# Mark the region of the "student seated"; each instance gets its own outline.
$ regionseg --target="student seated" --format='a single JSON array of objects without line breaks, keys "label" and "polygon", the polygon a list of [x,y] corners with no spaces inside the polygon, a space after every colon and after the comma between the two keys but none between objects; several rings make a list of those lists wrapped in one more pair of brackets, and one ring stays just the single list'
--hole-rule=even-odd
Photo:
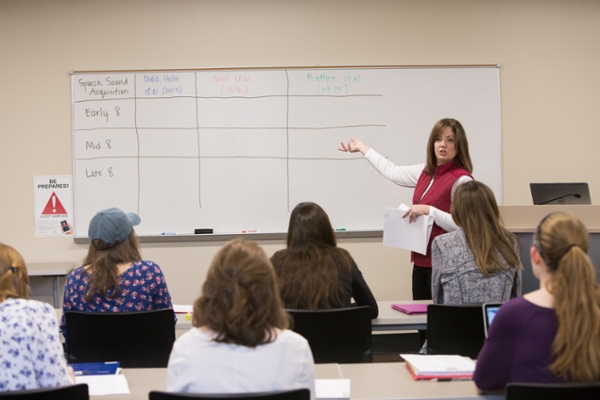
[{"label": "student seated", "polygon": [[55,311],[49,304],[29,299],[29,279],[25,263],[22,257],[14,248],[0,243],[0,387],[0,391],[10,391],[34,389],[69,385],[73,383],[72,372],[68,370],[60,338]]},{"label": "student seated", "polygon": [[504,302],[521,294],[522,282],[522,267],[519,256],[521,246],[516,236],[504,228],[501,221],[497,204],[493,192],[484,184],[478,181],[470,181],[458,186],[451,207],[452,218],[461,229],[435,237],[432,246],[432,293],[434,303],[455,305],[468,304],[479,304],[493,302]]},{"label": "student seated", "polygon": [[475,383],[481,391],[503,391],[508,382],[533,383],[583,382],[600,382],[600,286],[596,284],[594,267],[588,255],[589,240],[587,230],[581,221],[570,213],[552,213],[544,218],[536,229],[530,251],[531,264],[534,274],[540,281],[540,288],[508,302],[501,307],[490,326],[489,335],[479,355],[474,376]]},{"label": "student seated", "polygon": [[210,267],[200,296],[194,304],[192,328],[175,342],[169,361],[167,375],[167,391],[174,392],[209,393],[244,393],[278,391],[306,388],[311,391],[311,399],[315,400],[314,381],[314,362],[308,342],[301,336],[287,329],[291,319],[284,309],[279,295],[274,271],[264,251],[255,242],[239,239],[227,243],[217,254]]},{"label": "student seated", "polygon": [[277,252],[271,257],[278,279],[282,299],[287,309],[306,309],[311,310],[350,307],[352,297],[356,306],[371,306],[371,318],[378,318],[378,305],[370,289],[353,259],[346,250],[338,247],[329,218],[323,209],[315,203],[307,202],[298,204],[292,212],[287,235],[287,248]]},{"label": "student seated", "polygon": [[84,261],[84,265],[72,271],[66,279],[63,306],[63,314],[60,327],[66,339],[66,328],[65,313],[69,311],[98,312],[125,312],[172,308],[171,299],[164,276],[159,266],[152,261],[142,260],[138,241],[133,226],[140,224],[139,215],[132,213],[125,213],[117,208],[110,208],[97,213],[90,222],[88,234],[90,242],[88,253]]}]

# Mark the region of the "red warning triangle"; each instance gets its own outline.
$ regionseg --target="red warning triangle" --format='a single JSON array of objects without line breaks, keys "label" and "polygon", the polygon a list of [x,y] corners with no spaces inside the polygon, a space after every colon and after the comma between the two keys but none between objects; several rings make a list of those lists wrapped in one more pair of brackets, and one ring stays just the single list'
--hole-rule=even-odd
[{"label": "red warning triangle", "polygon": [[56,192],[53,192],[48,201],[42,213],[42,215],[64,214],[68,214],[67,213],[62,204],[55,193]]}]

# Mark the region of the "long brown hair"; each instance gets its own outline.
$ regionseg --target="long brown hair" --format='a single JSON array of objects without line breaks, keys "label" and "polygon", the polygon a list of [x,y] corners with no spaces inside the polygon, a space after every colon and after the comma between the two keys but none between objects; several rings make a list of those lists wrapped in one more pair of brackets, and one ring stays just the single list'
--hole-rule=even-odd
[{"label": "long brown hair", "polygon": [[427,151],[426,174],[430,176],[434,176],[437,165],[437,158],[435,152],[435,143],[441,135],[445,128],[450,127],[455,135],[455,145],[457,153],[454,162],[466,170],[470,173],[474,172],[470,156],[468,143],[465,131],[459,121],[449,118],[438,120],[432,129],[429,137],[427,147]]},{"label": "long brown hair", "polygon": [[481,182],[472,180],[459,185],[455,192],[451,207],[451,215],[456,224],[463,229],[469,248],[473,252],[476,263],[485,277],[503,270],[519,269],[523,268],[517,251],[515,251],[515,247],[520,250],[520,244],[518,239],[515,235],[504,228],[494,195],[490,188]]},{"label": "long brown hair", "polygon": [[20,298],[29,299],[29,278],[23,257],[13,247],[0,243],[0,303],[9,298]]},{"label": "long brown hair", "polygon": [[193,323],[194,327],[207,327],[217,334],[215,341],[253,347],[276,340],[275,329],[287,329],[291,319],[284,309],[279,297],[275,274],[266,254],[255,242],[241,239],[237,239],[227,243],[217,254],[213,260],[202,288],[202,295],[194,302]]},{"label": "long brown hair", "polygon": [[[90,265],[88,272],[91,276],[90,284],[85,296],[85,301],[90,301],[96,293],[109,298],[116,298],[120,293],[119,280],[118,264],[142,260],[139,248],[139,242],[133,229],[125,241],[109,246],[100,239],[94,239],[89,248],[88,253],[84,261],[84,265]],[[111,289],[115,290],[109,297],[107,293]]]},{"label": "long brown hair", "polygon": [[340,281],[340,274],[347,275],[351,274],[351,259],[348,252],[336,246],[336,241],[332,226],[326,213],[319,205],[309,202],[297,204],[292,213],[290,219],[287,237],[287,250],[279,253],[271,258],[277,274],[281,296],[286,307],[292,309],[327,309],[331,307],[343,307],[345,302],[344,289]]},{"label": "long brown hair", "polygon": [[552,372],[571,382],[591,382],[600,380],[600,294],[599,285],[595,283],[595,272],[594,267],[587,253],[589,242],[587,230],[582,222],[572,214],[560,212],[551,214],[542,220],[535,233],[533,243],[548,267],[551,274],[547,288],[554,297],[554,305],[558,320],[558,331],[553,343],[552,350],[554,361],[551,366]]}]

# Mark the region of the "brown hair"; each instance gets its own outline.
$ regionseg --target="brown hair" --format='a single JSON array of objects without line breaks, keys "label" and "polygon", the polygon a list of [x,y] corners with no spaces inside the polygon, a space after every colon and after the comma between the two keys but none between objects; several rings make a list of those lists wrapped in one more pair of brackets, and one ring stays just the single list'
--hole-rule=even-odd
[{"label": "brown hair", "polygon": [[90,284],[85,296],[85,301],[90,301],[96,293],[106,297],[109,290],[114,288],[114,293],[108,298],[116,298],[119,294],[120,290],[119,285],[119,279],[118,264],[142,260],[139,248],[139,242],[133,229],[127,239],[123,242],[112,245],[108,245],[100,239],[94,239],[89,248],[88,253],[84,261],[84,265],[90,265],[89,272],[91,276]]},{"label": "brown hair", "polygon": [[13,247],[0,243],[0,303],[8,298],[20,298],[29,299],[29,278],[23,257]]},{"label": "brown hair", "polygon": [[473,168],[470,156],[468,143],[465,131],[459,121],[449,118],[438,120],[434,126],[429,137],[427,148],[426,174],[430,176],[434,176],[437,165],[437,158],[435,152],[435,143],[441,135],[445,128],[450,127],[455,135],[455,145],[457,153],[454,162],[472,174]]},{"label": "brown hair", "polygon": [[271,260],[277,273],[281,296],[286,307],[292,309],[323,309],[344,307],[345,303],[344,289],[339,277],[351,274],[351,259],[348,252],[336,246],[336,241],[330,221],[326,213],[319,205],[309,202],[297,204],[292,213],[290,219],[287,237],[287,250],[277,253]]},{"label": "brown hair", "polygon": [[494,195],[490,188],[481,182],[472,180],[459,185],[455,193],[451,206],[451,215],[456,224],[464,231],[467,243],[475,258],[476,263],[485,277],[503,270],[523,269],[517,250],[515,252],[515,246],[520,250],[520,244],[518,238],[513,234],[505,229],[502,222]]},{"label": "brown hair", "polygon": [[595,282],[595,272],[594,267],[588,255],[589,238],[586,228],[580,220],[571,214],[560,212],[548,215],[542,220],[535,233],[533,243],[548,267],[551,275],[547,288],[554,297],[554,304],[558,320],[558,331],[553,343],[552,350],[554,361],[551,366],[551,371],[569,381],[576,382],[591,382],[600,380],[600,288]]},{"label": "brown hair", "polygon": [[218,334],[214,341],[253,347],[276,340],[275,328],[286,329],[290,323],[290,317],[285,311],[279,297],[275,274],[266,254],[255,242],[241,239],[237,239],[227,243],[215,256],[208,271],[207,278],[202,288],[202,295],[194,302],[193,323],[194,327],[206,327]]}]

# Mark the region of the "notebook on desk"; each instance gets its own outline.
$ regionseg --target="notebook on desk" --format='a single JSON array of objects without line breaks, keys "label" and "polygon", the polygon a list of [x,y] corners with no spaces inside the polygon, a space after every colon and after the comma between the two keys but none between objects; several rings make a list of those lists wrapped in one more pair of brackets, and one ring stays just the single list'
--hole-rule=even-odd
[{"label": "notebook on desk", "polygon": [[413,314],[422,314],[427,313],[427,308],[428,304],[392,304],[391,306],[392,308],[402,312],[410,315]]}]

